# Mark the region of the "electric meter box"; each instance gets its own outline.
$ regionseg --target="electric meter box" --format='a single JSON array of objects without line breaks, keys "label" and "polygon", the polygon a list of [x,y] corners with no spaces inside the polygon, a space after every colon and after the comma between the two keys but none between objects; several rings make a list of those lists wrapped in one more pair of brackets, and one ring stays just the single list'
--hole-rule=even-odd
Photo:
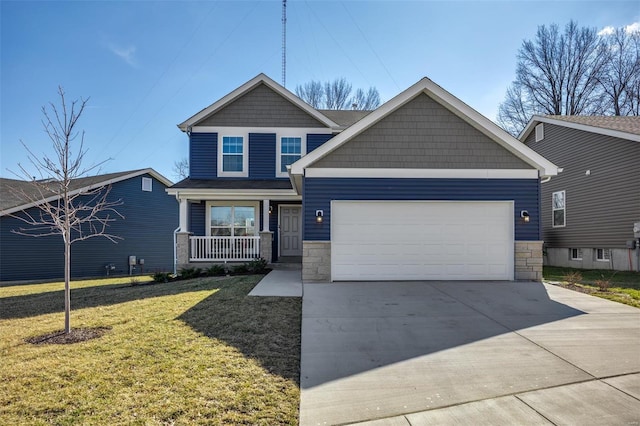
[{"label": "electric meter box", "polygon": [[634,235],[635,238],[640,238],[640,222],[636,222],[633,227]]},{"label": "electric meter box", "polygon": [[136,257],[137,256],[129,256],[129,265],[131,266],[135,266],[137,262]]}]

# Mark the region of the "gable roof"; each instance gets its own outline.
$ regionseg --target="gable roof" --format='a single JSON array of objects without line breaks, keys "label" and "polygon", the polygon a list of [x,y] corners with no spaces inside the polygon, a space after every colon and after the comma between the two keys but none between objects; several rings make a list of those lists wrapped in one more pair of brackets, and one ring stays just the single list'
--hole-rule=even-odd
[{"label": "gable roof", "polygon": [[324,125],[328,127],[337,129],[341,126],[319,111],[315,109],[263,73],[261,73],[241,86],[214,103],[199,112],[178,125],[183,132],[187,132],[189,128],[195,125],[200,121],[222,109],[234,101],[252,90],[258,85],[264,84],[271,89]]},{"label": "gable roof", "polygon": [[327,110],[321,109],[320,112],[335,122],[343,128],[349,127],[370,113],[372,111],[366,110]]},{"label": "gable roof", "polygon": [[479,131],[519,158],[539,171],[540,176],[545,177],[558,175],[558,167],[522,143],[485,117],[439,86],[429,79],[425,77],[410,87],[327,142],[290,166],[290,175],[303,175],[305,168],[312,166],[315,162],[324,157],[354,137],[375,124],[419,95],[423,93],[430,97]]},{"label": "gable roof", "polygon": [[[48,193],[42,194],[30,181],[2,178],[0,178],[0,216],[11,214],[46,202],[52,202],[60,197],[53,189]],[[166,186],[171,186],[172,182],[151,168],[143,169],[98,175],[74,179],[70,185],[72,195],[136,177],[144,174],[148,174],[155,178]],[[36,202],[26,202],[15,192],[22,192],[28,197],[34,199],[44,197]]]},{"label": "gable roof", "polygon": [[640,141],[640,116],[572,116],[550,115],[534,115],[525,128],[518,137],[522,142],[526,139],[538,123],[547,123],[579,130],[636,141]]}]

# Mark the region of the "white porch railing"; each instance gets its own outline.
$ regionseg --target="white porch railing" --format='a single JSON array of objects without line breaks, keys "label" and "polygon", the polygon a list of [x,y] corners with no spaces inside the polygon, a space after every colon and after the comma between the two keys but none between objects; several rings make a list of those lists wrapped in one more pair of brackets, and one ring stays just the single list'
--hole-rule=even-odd
[{"label": "white porch railing", "polygon": [[233,261],[246,261],[255,259],[260,257],[260,236],[228,237],[190,236],[190,261],[218,261],[222,262]]}]

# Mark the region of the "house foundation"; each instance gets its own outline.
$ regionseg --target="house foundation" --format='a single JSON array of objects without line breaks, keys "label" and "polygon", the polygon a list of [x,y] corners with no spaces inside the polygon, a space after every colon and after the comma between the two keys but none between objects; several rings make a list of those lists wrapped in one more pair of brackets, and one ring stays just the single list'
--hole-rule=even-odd
[{"label": "house foundation", "polygon": [[514,253],[515,279],[523,281],[542,281],[543,255],[543,241],[516,241]]},{"label": "house foundation", "polygon": [[302,282],[330,282],[331,278],[331,242],[327,241],[303,241],[302,270]]}]

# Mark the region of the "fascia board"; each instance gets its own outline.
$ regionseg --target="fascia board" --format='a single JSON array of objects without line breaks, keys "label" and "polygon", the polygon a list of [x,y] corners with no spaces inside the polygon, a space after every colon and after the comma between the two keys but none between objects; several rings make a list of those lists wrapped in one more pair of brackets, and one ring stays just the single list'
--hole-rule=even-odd
[{"label": "fascia board", "polygon": [[294,198],[298,196],[294,190],[247,190],[227,189],[179,188],[167,188],[166,191],[169,195],[173,195],[179,198],[190,199],[198,198],[207,199],[211,197],[232,197],[236,196],[249,197],[260,200],[265,199],[272,199],[276,197]]},{"label": "fascia board", "polygon": [[590,125],[551,118],[543,116],[534,115],[525,128],[517,138],[523,142],[527,138],[537,123],[546,123],[582,131],[609,136],[632,141],[640,142],[640,135],[617,130],[609,129]]},{"label": "fascia board", "polygon": [[248,92],[260,83],[263,83],[303,110],[317,120],[329,127],[338,129],[339,125],[303,101],[285,88],[274,81],[263,73],[255,77],[212,104],[178,125],[183,132],[187,131],[189,127],[227,105],[239,97]]},{"label": "fascia board", "polygon": [[[74,196],[80,193],[88,191],[113,184],[122,181],[126,180],[145,174],[149,174],[161,182],[166,186],[171,186],[172,182],[151,168],[147,168],[129,173],[118,177],[103,181],[74,190],[69,193],[70,196]],[[60,198],[57,194],[44,199],[14,207],[1,211],[0,216],[11,214],[20,211],[46,203],[54,201]]]}]

